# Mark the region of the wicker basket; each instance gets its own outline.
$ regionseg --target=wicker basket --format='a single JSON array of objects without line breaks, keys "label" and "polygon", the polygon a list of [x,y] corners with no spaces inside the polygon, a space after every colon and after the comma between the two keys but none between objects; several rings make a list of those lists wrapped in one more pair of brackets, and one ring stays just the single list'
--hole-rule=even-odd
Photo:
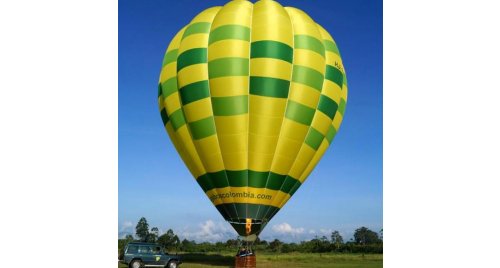
[{"label": "wicker basket", "polygon": [[254,255],[250,255],[246,256],[236,256],[235,259],[235,268],[255,268],[256,266],[256,256]]}]

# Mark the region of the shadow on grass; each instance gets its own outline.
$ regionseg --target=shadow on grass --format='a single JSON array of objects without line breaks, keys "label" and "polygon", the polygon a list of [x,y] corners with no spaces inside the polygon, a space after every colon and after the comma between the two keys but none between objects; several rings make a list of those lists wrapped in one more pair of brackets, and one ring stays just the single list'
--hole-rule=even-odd
[{"label": "shadow on grass", "polygon": [[193,253],[188,253],[184,254],[181,254],[183,263],[188,263],[208,265],[234,267],[234,262],[235,260],[233,256],[226,256],[218,254]]}]

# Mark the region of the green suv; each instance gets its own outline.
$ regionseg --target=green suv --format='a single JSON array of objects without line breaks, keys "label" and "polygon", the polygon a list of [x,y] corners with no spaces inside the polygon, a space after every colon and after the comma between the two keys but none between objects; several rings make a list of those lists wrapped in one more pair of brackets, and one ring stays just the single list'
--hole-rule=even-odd
[{"label": "green suv", "polygon": [[131,268],[150,267],[155,267],[176,268],[182,263],[180,256],[176,255],[170,255],[162,250],[162,248],[160,245],[151,243],[130,242],[125,248],[124,254],[120,261],[126,264]]}]

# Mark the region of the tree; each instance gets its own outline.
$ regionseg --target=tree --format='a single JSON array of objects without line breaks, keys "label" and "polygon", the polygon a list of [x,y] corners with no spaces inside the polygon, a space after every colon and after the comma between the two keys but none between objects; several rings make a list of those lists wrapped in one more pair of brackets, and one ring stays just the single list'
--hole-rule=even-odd
[{"label": "tree", "polygon": [[128,243],[134,241],[134,237],[130,234],[127,234],[125,238],[125,239],[127,242]]},{"label": "tree", "polygon": [[370,244],[374,244],[381,243],[381,241],[377,233],[365,227],[361,227],[361,228],[356,229],[354,235],[354,239],[357,244],[363,244],[361,245]]},{"label": "tree", "polygon": [[340,247],[343,243],[343,238],[337,230],[336,229],[333,233],[332,231],[331,238],[332,244],[334,244],[336,248],[337,252],[340,248]]},{"label": "tree", "polygon": [[228,239],[226,242],[226,247],[230,248],[238,246],[238,241],[234,239]]},{"label": "tree", "polygon": [[273,241],[269,243],[269,245],[271,249],[272,250],[276,252],[281,252],[281,248],[283,244],[284,243],[277,239],[273,240]]},{"label": "tree", "polygon": [[121,239],[118,239],[118,243],[119,259],[123,258],[124,250],[127,244],[133,241],[134,241],[134,239],[132,235],[128,234],[125,238]]},{"label": "tree", "polygon": [[157,227],[153,227],[149,233],[147,237],[146,241],[150,243],[155,243],[157,241],[159,233],[159,229]]},{"label": "tree", "polygon": [[195,241],[190,241],[186,239],[183,239],[181,243],[181,250],[183,251],[190,252],[194,251],[196,245]]},{"label": "tree", "polygon": [[320,253],[326,252],[330,250],[330,243],[325,235],[320,238],[318,238],[316,235],[315,238],[305,243],[310,245],[308,245],[306,247],[309,252]]},{"label": "tree", "polygon": [[136,235],[139,239],[139,240],[146,243],[149,235],[149,225],[144,217],[142,217],[139,221],[136,226]]},{"label": "tree", "polygon": [[291,243],[289,244],[285,243],[282,245],[281,252],[284,253],[288,253],[293,252],[297,250],[297,244],[295,243]]},{"label": "tree", "polygon": [[176,249],[180,246],[180,240],[177,235],[176,236],[172,229],[169,229],[165,234],[161,235],[158,239],[158,243],[169,250]]}]

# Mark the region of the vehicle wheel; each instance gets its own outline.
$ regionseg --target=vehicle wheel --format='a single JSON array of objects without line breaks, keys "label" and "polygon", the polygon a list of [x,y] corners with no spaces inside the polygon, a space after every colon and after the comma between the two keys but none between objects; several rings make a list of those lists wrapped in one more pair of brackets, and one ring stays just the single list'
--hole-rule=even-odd
[{"label": "vehicle wheel", "polygon": [[143,263],[139,260],[135,260],[131,262],[129,266],[129,268],[139,268],[143,267],[142,264]]},{"label": "vehicle wheel", "polygon": [[178,266],[178,265],[177,261],[173,260],[175,261],[171,261],[167,264],[167,268],[177,268]]}]

